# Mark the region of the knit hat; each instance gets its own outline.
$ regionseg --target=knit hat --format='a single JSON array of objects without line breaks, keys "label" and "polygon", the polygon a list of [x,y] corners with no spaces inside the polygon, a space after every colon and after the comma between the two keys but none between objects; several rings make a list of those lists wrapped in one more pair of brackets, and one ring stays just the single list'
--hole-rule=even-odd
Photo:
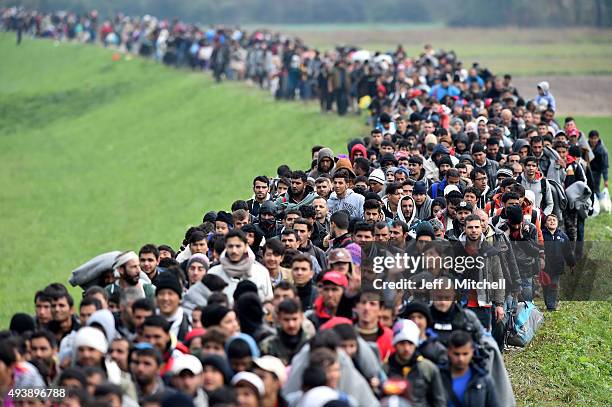
[{"label": "knit hat", "polygon": [[221,291],[228,285],[223,278],[213,274],[207,274],[201,279],[201,283],[205,285],[209,290],[214,291]]},{"label": "knit hat", "polygon": [[452,167],[453,167],[453,163],[449,155],[443,155],[436,163],[439,168],[442,164],[447,164]]},{"label": "knit hat", "polygon": [[439,219],[435,218],[433,218],[429,220],[430,225],[431,224],[434,231],[434,232],[440,230],[444,230],[444,227],[442,223]]},{"label": "knit hat", "polygon": [[426,194],[427,192],[427,187],[424,181],[417,181],[414,186],[413,191],[413,195],[422,194]]},{"label": "knit hat", "polygon": [[511,205],[505,208],[505,212],[506,218],[509,224],[514,225],[520,224],[523,220],[523,216],[521,208],[517,205]]},{"label": "knit hat", "polygon": [[408,341],[415,345],[419,344],[420,331],[417,325],[413,321],[405,319],[400,319],[393,325],[393,338],[392,343],[394,347],[398,342]]},{"label": "knit hat", "polygon": [[409,319],[410,315],[416,312],[420,313],[426,318],[427,322],[427,326],[431,325],[433,319],[429,307],[425,304],[419,301],[414,301],[407,304],[400,313],[399,317],[406,319]]},{"label": "knit hat", "polygon": [[161,290],[165,289],[169,289],[177,293],[179,297],[182,297],[182,290],[181,286],[177,277],[171,273],[165,272],[159,275],[155,283],[156,287],[156,294],[160,292]]},{"label": "knit hat", "polygon": [[347,245],[345,249],[350,253],[352,261],[352,263],[358,266],[362,265],[361,264],[361,259],[362,251],[361,247],[357,244],[356,243],[352,243],[348,245]]},{"label": "knit hat", "polygon": [[500,175],[502,176],[511,177],[513,176],[513,172],[511,169],[502,167],[503,168],[499,168],[497,172],[496,177],[500,177]]},{"label": "knit hat", "polygon": [[219,325],[221,321],[231,310],[223,305],[219,304],[211,304],[204,307],[202,311],[201,320],[203,327],[207,328],[211,326]]},{"label": "knit hat", "polygon": [[188,261],[187,266],[188,270],[192,263],[201,263],[207,271],[210,267],[210,262],[207,256],[201,253],[196,253],[191,256]]},{"label": "knit hat", "polygon": [[477,153],[484,152],[486,153],[486,149],[484,145],[480,143],[476,143],[472,146],[471,153],[473,154]]},{"label": "knit hat", "polygon": [[321,279],[321,283],[328,282],[330,282],[335,285],[338,286],[342,287],[346,289],[348,286],[348,282],[347,278],[344,274],[334,271],[329,271],[325,273]]},{"label": "knit hat", "polygon": [[91,327],[87,326],[79,329],[76,334],[74,340],[74,349],[77,349],[82,346],[89,347],[97,350],[104,354],[106,354],[108,350],[108,344],[106,338],[104,334],[101,330]]},{"label": "knit hat", "polygon": [[15,313],[11,319],[10,324],[10,331],[14,332],[20,335],[28,331],[35,331],[35,322],[33,318],[29,315],[24,313]]},{"label": "knit hat", "polygon": [[425,221],[423,221],[418,224],[415,230],[417,239],[422,236],[430,236],[432,240],[435,240],[434,228],[433,227],[429,222]]},{"label": "knit hat", "polygon": [[384,167],[389,164],[397,167],[398,161],[392,153],[386,153],[381,157],[380,161],[381,167]]},{"label": "knit hat", "polygon": [[403,167],[400,167],[395,170],[394,175],[399,173],[403,173],[404,174],[408,177],[410,177],[410,175],[407,169]]},{"label": "knit hat", "polygon": [[227,212],[223,211],[219,211],[217,214],[216,221],[220,221],[226,223],[229,227],[233,226],[233,219],[231,214]]},{"label": "knit hat", "polygon": [[258,393],[259,397],[263,397],[265,393],[265,387],[263,382],[261,378],[252,372],[243,371],[238,373],[232,378],[231,383],[234,387],[241,382],[246,383],[251,387]]},{"label": "knit hat", "polygon": [[334,166],[333,174],[337,173],[340,169],[344,169],[348,171],[350,175],[355,179],[356,175],[352,167],[352,165],[349,159],[347,158],[340,158],[336,163],[335,168]]},{"label": "knit hat", "polygon": [[466,161],[470,163],[472,165],[474,165],[474,161],[472,157],[470,155],[466,154],[463,154],[459,156],[459,162],[462,163]]},{"label": "knit hat", "polygon": [[378,183],[384,185],[386,179],[384,174],[382,170],[378,168],[373,170],[369,176],[368,180],[371,182],[373,181]]},{"label": "knit hat", "polygon": [[424,143],[426,146],[430,144],[437,144],[437,139],[435,135],[430,133],[430,134],[427,135],[424,140]]},{"label": "knit hat", "polygon": [[256,366],[263,370],[274,374],[279,381],[281,386],[285,383],[287,376],[286,372],[286,368],[282,361],[276,357],[269,355],[265,355],[259,358],[258,358],[253,361]]},{"label": "knit hat", "polygon": [[236,299],[234,308],[240,323],[241,331],[247,334],[253,335],[263,324],[264,312],[261,301],[257,293],[247,292]]},{"label": "knit hat", "polygon": [[214,211],[210,211],[205,214],[203,218],[203,223],[209,222],[213,223],[216,221],[217,213]]},{"label": "knit hat", "polygon": [[201,357],[200,361],[203,367],[211,366],[223,374],[224,380],[224,384],[229,384],[232,374],[231,368],[226,358],[220,356],[216,354],[208,354]]}]

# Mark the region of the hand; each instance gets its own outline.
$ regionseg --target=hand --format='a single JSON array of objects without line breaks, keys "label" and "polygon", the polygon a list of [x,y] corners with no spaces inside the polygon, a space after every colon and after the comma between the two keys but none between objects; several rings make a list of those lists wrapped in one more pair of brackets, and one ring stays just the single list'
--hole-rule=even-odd
[{"label": "hand", "polygon": [[495,311],[495,317],[497,321],[502,321],[505,316],[504,307],[500,306],[496,306]]},{"label": "hand", "polygon": [[608,188],[608,181],[606,180],[605,179],[604,184],[605,188]]},{"label": "hand", "polygon": [[323,245],[325,248],[329,247],[329,241],[331,238],[329,234],[325,236],[323,240]]}]

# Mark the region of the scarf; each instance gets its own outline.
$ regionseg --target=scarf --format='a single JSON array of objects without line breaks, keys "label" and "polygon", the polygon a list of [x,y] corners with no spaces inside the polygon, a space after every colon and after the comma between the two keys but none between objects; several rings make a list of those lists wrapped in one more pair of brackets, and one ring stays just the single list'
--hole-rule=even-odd
[{"label": "scarf", "polygon": [[247,252],[240,261],[234,263],[226,256],[226,252],[224,250],[220,257],[220,263],[223,269],[226,274],[233,278],[239,278],[239,279],[251,277],[251,269],[255,260],[255,256],[251,249],[247,247]]}]

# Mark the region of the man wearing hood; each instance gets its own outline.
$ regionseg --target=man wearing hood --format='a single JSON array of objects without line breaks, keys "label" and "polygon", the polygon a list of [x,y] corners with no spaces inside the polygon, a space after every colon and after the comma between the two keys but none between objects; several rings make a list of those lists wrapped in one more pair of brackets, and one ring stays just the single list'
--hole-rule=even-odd
[{"label": "man wearing hood", "polygon": [[265,238],[269,239],[277,235],[278,227],[277,222],[275,217],[276,207],[272,201],[265,201],[261,207],[259,213],[259,219],[255,226],[259,228]]},{"label": "man wearing hood", "polygon": [[547,81],[543,81],[539,83],[538,82],[537,87],[538,95],[535,97],[534,102],[538,107],[543,108],[549,108],[556,112],[556,102],[554,97],[550,91],[550,86]]},{"label": "man wearing hood", "polygon": [[328,203],[329,212],[332,214],[340,210],[344,210],[348,212],[350,217],[354,219],[359,219],[363,218],[363,205],[365,198],[361,195],[356,193],[351,189],[349,187],[350,176],[348,170],[343,169],[336,172],[333,176],[333,185],[334,191],[331,195],[327,203]]},{"label": "man wearing hood", "polygon": [[[291,185],[288,191],[284,195],[277,198],[276,203],[277,208],[285,210],[290,209],[299,208],[306,205],[311,205],[313,201],[317,196],[310,185],[307,184],[307,176],[305,172],[299,170],[292,172],[290,177]],[[319,152],[319,158],[321,157],[321,153],[324,149]]]},{"label": "man wearing hood", "polygon": [[228,298],[232,298],[237,285],[240,281],[248,279],[256,285],[259,296],[262,301],[271,300],[273,296],[270,276],[266,268],[255,260],[255,256],[252,251],[248,248],[247,239],[243,232],[239,230],[231,230],[225,237],[225,250],[221,253],[220,260],[220,264],[213,267],[209,270],[208,274],[217,275],[223,279],[228,285],[224,291]]},{"label": "man wearing hood", "polygon": [[319,150],[317,158],[317,165],[315,169],[308,174],[308,176],[316,179],[317,178],[324,174],[331,174],[334,168],[335,164],[333,151],[328,148],[323,148]]},{"label": "man wearing hood", "polygon": [[499,163],[495,161],[488,159],[486,155],[486,150],[485,146],[480,143],[475,143],[472,147],[471,151],[474,162],[474,167],[484,169],[487,173],[488,183],[491,188],[494,187],[494,181],[496,178],[497,171],[499,168]]},{"label": "man wearing hood", "polygon": [[415,220],[417,211],[415,201],[413,197],[408,195],[406,195],[400,198],[395,218],[404,222],[410,226],[412,226],[414,220]]}]

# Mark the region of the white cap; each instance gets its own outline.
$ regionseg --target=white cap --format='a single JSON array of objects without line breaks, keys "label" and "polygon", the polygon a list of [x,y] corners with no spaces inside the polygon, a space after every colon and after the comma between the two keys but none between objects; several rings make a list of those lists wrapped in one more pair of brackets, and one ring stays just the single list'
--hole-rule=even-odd
[{"label": "white cap", "polygon": [[455,191],[460,192],[459,188],[455,185],[447,185],[444,189],[444,196],[446,197],[450,192]]},{"label": "white cap", "polygon": [[103,332],[99,329],[90,326],[86,326],[79,329],[76,333],[74,341],[74,349],[78,349],[80,347],[89,347],[97,350],[104,354],[106,354],[108,350],[108,343],[106,338]]},{"label": "white cap", "polygon": [[188,354],[183,354],[174,359],[171,370],[172,375],[179,375],[182,371],[187,370],[196,375],[202,373],[203,369],[202,365],[200,361],[196,356]]},{"label": "white cap", "polygon": [[286,368],[282,361],[276,357],[270,355],[266,355],[261,357],[254,360],[255,365],[262,369],[266,371],[274,374],[280,382],[281,386],[285,383],[286,379]]},{"label": "white cap", "polygon": [[263,382],[261,378],[255,374],[251,372],[242,371],[238,373],[232,378],[231,383],[235,387],[239,382],[244,381],[248,382],[251,385],[256,388],[257,392],[258,392],[260,397],[263,397],[265,393],[265,387]]},{"label": "white cap", "polygon": [[394,346],[398,343],[404,341],[409,341],[415,345],[419,345],[420,330],[416,324],[412,320],[404,319],[400,319],[393,325],[393,332],[394,334],[392,342]]}]

